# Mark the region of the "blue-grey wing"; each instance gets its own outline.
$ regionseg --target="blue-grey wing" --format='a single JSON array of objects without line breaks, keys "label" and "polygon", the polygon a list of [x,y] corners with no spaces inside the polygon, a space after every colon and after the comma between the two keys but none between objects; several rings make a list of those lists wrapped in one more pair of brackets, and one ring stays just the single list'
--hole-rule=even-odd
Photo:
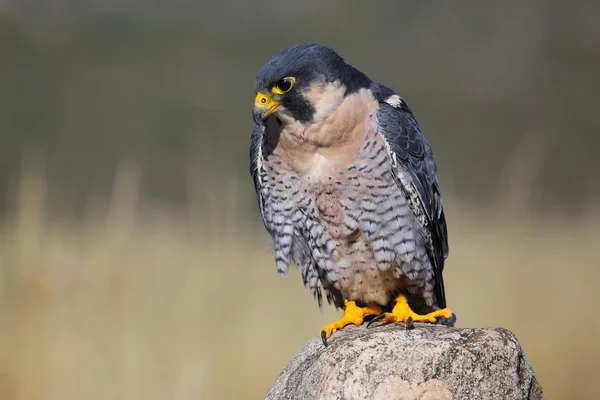
[{"label": "blue-grey wing", "polygon": [[418,201],[408,201],[424,229],[430,234],[429,253],[434,269],[436,298],[441,308],[445,307],[445,295],[442,274],[445,259],[449,253],[447,226],[442,205],[441,191],[437,176],[437,170],[432,150],[425,139],[413,114],[404,101],[390,89],[380,84],[373,84],[372,91],[379,102],[378,117],[380,131],[387,143],[394,168],[397,183],[409,198],[411,193],[416,193]]}]

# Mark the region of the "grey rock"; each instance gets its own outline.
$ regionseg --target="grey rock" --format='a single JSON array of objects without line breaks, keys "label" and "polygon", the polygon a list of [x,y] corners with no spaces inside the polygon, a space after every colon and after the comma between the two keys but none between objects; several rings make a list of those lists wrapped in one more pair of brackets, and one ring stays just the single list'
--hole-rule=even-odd
[{"label": "grey rock", "polygon": [[437,325],[415,324],[413,329],[405,330],[403,324],[389,324],[373,328],[349,326],[333,334],[325,348],[320,338],[313,339],[294,355],[281,372],[267,395],[266,399],[342,399],[346,400],[361,399],[429,399],[543,399],[543,393],[517,339],[513,333],[503,328],[449,328]]}]

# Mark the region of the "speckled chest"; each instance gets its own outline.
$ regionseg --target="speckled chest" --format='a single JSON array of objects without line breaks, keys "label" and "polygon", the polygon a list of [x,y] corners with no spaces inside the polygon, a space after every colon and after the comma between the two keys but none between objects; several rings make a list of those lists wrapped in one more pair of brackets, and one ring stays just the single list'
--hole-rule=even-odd
[{"label": "speckled chest", "polygon": [[340,235],[344,217],[344,199],[351,198],[356,194],[356,187],[348,185],[348,177],[351,177],[352,166],[343,167],[331,165],[326,161],[320,161],[321,167],[326,169],[315,170],[308,174],[303,174],[293,168],[274,153],[272,158],[266,163],[266,168],[271,178],[271,184],[275,192],[283,195],[273,197],[274,202],[286,203],[283,209],[297,209],[307,216],[318,219],[321,223],[327,226],[331,236],[336,237]]},{"label": "speckled chest", "polygon": [[[371,192],[386,190],[394,185],[388,161],[384,141],[374,127],[369,129],[353,143],[354,149],[342,149],[336,152],[329,149],[291,147],[267,140],[263,154],[267,154],[263,161],[266,174],[267,184],[271,189],[271,204],[272,208],[292,217],[296,212],[318,221],[326,230],[332,239],[339,239],[354,234],[364,207],[368,211],[371,206],[370,200]],[[302,223],[299,218],[294,218],[294,224]]]},{"label": "speckled chest", "polygon": [[390,297],[398,288],[398,278],[390,268],[396,258],[393,246],[385,238],[403,235],[396,242],[412,240],[413,231],[400,225],[411,224],[407,218],[409,214],[403,193],[399,190],[394,180],[384,141],[376,130],[368,133],[362,141],[360,150],[354,160],[345,165],[335,164],[320,155],[311,157],[302,170],[295,169],[275,150],[265,166],[271,175],[279,177],[272,180],[278,203],[273,205],[273,209],[280,210],[273,227],[278,230],[282,224],[291,223],[300,237],[306,238],[313,252],[314,259],[327,271],[331,271],[330,279],[346,298],[369,303],[386,304]]}]

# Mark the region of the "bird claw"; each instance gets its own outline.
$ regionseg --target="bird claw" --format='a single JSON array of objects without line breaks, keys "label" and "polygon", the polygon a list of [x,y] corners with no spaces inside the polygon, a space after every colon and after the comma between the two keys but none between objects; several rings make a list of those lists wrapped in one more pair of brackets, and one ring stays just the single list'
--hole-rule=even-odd
[{"label": "bird claw", "polygon": [[[386,312],[378,315],[374,318],[367,324],[367,329],[372,324],[379,321],[384,320],[385,320],[387,316]],[[408,316],[406,319],[405,324],[405,329],[409,329],[413,328],[414,320],[412,316]]]},{"label": "bird claw", "polygon": [[320,335],[323,343],[326,348],[328,346],[327,339],[327,335],[325,330],[322,330]]},{"label": "bird claw", "polygon": [[345,300],[344,315],[338,320],[325,326],[323,330],[320,332],[320,336],[325,346],[328,347],[327,340],[334,332],[342,329],[350,324],[360,325],[364,322],[364,317],[378,314],[382,311],[380,307],[374,306],[358,307],[354,301]]},{"label": "bird claw", "polygon": [[367,329],[374,323],[380,321],[386,317],[386,313],[381,313],[375,317],[370,321],[369,322],[366,327]]},{"label": "bird claw", "polygon": [[449,327],[454,327],[455,324],[457,319],[456,314],[453,312],[452,311],[450,318],[441,318],[439,323],[442,325]]}]

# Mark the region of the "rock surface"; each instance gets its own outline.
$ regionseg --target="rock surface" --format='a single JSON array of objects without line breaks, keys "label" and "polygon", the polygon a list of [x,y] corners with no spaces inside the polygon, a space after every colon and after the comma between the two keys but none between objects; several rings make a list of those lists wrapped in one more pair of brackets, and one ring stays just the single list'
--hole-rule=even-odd
[{"label": "rock surface", "polygon": [[471,329],[415,324],[413,329],[405,330],[403,324],[390,324],[372,328],[349,326],[331,336],[327,349],[323,345],[320,338],[315,338],[294,355],[282,371],[267,396],[268,400],[279,399],[389,399],[393,400],[408,399],[543,399],[543,393],[516,337],[508,330],[501,328]]}]

